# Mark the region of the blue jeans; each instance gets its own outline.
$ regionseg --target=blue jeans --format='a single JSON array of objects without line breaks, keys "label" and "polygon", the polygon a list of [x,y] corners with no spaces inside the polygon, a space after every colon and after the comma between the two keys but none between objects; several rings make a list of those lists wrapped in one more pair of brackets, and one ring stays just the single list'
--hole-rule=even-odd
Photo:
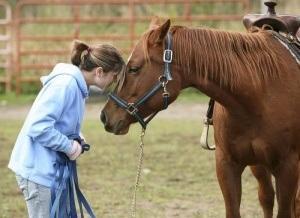
[{"label": "blue jeans", "polygon": [[49,218],[50,214],[51,193],[50,188],[47,187],[33,182],[18,175],[16,175],[16,179],[19,186],[24,196],[26,202],[29,218]]}]

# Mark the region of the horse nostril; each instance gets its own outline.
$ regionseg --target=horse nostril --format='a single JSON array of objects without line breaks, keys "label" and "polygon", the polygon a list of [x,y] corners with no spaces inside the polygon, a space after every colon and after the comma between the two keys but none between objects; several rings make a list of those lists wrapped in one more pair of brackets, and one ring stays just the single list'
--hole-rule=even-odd
[{"label": "horse nostril", "polygon": [[107,120],[107,119],[106,115],[104,111],[102,111],[100,117],[101,120],[103,124],[106,124]]}]

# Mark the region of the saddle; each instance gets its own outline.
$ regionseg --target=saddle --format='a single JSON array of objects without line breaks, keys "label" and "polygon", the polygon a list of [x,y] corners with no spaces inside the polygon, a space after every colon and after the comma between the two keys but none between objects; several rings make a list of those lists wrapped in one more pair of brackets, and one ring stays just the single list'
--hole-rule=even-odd
[{"label": "saddle", "polygon": [[270,31],[275,38],[284,46],[288,49],[299,65],[300,65],[300,18],[299,16],[285,15],[277,15],[275,11],[275,7],[277,4],[277,0],[265,0],[264,4],[266,5],[268,9],[266,14],[249,14],[243,17],[243,23],[247,30],[250,31],[255,28],[261,28]]},{"label": "saddle", "polygon": [[251,30],[253,27],[257,27],[261,28],[265,27],[270,29],[276,32],[283,32],[291,35],[296,37],[296,36],[300,37],[300,29],[299,31],[300,23],[300,18],[299,16],[287,15],[277,15],[275,11],[275,6],[277,5],[276,0],[267,0],[263,3],[268,7],[267,13],[265,14],[251,14],[245,15],[243,19],[243,23],[247,30]]}]

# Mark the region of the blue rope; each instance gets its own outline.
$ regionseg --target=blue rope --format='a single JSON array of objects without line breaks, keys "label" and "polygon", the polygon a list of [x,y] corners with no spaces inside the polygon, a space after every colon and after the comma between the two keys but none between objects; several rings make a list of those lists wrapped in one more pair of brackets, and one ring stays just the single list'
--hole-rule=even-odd
[{"label": "blue rope", "polygon": [[[96,218],[88,202],[80,190],[79,185],[77,171],[76,161],[71,161],[63,152],[57,152],[57,160],[55,166],[56,173],[55,177],[52,182],[51,189],[51,197],[50,214],[50,218],[66,218],[64,217],[73,218],[78,218],[77,213],[75,200],[75,196],[77,197],[80,213],[81,218],[84,218],[83,207],[91,218]],[[78,137],[69,137],[81,143],[83,141]],[[83,150],[89,150],[89,145],[86,144],[81,146],[83,146]]]}]

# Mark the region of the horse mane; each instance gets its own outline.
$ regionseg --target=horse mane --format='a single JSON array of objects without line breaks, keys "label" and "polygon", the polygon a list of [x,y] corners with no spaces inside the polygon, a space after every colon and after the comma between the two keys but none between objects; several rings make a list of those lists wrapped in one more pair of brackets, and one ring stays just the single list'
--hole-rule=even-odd
[{"label": "horse mane", "polygon": [[[184,74],[189,74],[194,73],[203,78],[208,78],[215,81],[219,81],[219,86],[226,86],[232,89],[238,86],[239,82],[246,79],[251,81],[255,87],[259,86],[265,81],[272,78],[278,78],[280,72],[278,63],[279,59],[278,52],[269,47],[270,33],[266,31],[259,31],[255,33],[246,33],[222,31],[218,30],[201,28],[197,29],[192,29],[181,26],[173,26],[170,30],[173,36],[173,45],[174,61],[180,66],[184,66],[182,70]],[[145,57],[149,62],[149,45],[148,40],[154,30],[144,33],[142,40]]]},{"label": "horse mane", "polygon": [[116,82],[115,80],[113,87],[114,85],[113,91],[115,91],[119,92],[123,86],[123,85],[125,81],[126,71],[126,67],[125,66],[117,76]]}]

